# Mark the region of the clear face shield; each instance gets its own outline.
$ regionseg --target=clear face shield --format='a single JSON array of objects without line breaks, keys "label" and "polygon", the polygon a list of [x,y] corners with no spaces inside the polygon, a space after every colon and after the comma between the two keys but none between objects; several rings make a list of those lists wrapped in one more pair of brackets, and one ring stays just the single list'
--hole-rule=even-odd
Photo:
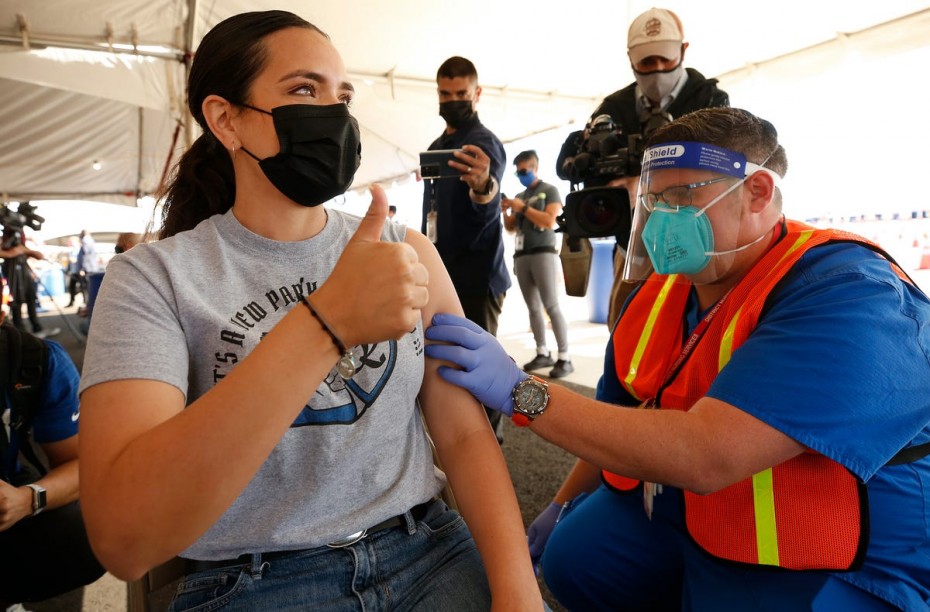
[{"label": "clear face shield", "polygon": [[[763,239],[770,228],[760,235],[746,235],[759,230],[744,226],[741,199],[730,197],[756,171],[765,171],[777,179],[775,172],[747,161],[742,154],[708,144],[691,142],[673,142],[651,147],[645,151],[639,190],[637,194],[623,277],[624,281],[635,282],[647,279],[654,272],[664,275],[681,274],[694,284],[708,284],[725,277],[732,268],[738,253]],[[714,224],[709,217],[712,207],[716,207]]]}]

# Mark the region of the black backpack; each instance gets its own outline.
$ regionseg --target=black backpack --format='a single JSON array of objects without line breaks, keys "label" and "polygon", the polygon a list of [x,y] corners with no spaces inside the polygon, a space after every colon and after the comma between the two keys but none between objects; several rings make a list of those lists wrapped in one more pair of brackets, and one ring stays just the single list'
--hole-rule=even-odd
[{"label": "black backpack", "polygon": [[[28,462],[44,477],[48,470],[38,456],[31,442],[31,430],[35,416],[39,408],[43,379],[47,370],[48,348],[44,341],[30,334],[21,332],[12,325],[4,324],[0,326],[0,390],[4,390],[6,398],[0,401],[0,414],[6,407],[10,408],[10,428],[19,441],[20,451]],[[0,425],[0,462],[4,458],[8,444],[5,428]],[[3,474],[10,466],[0,464],[0,476],[12,479],[13,474]],[[5,405],[8,397],[9,406]]]}]

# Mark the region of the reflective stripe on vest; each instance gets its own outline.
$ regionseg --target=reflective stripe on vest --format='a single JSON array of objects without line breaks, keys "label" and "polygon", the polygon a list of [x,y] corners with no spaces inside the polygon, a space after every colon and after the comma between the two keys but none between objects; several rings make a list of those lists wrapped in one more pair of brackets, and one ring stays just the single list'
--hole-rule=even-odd
[{"label": "reflective stripe on vest", "polygon": [[[867,517],[865,513],[864,486],[843,466],[819,454],[810,451],[717,492],[702,496],[684,491],[688,532],[699,546],[714,556],[737,562],[795,569],[849,570],[861,562],[867,541]],[[834,230],[817,230],[804,224],[787,221],[788,232],[739,282],[737,286],[671,383],[665,380],[670,363],[679,356],[684,338],[682,326],[691,285],[677,278],[654,275],[633,297],[613,333],[617,376],[632,395],[641,401],[653,399],[661,391],[661,408],[687,410],[705,395],[717,374],[754,330],[770,292],[807,250],[830,241],[855,241],[881,253],[880,249],[862,238]],[[637,481],[604,471],[604,481],[615,489],[630,490]]]},{"label": "reflective stripe on vest", "polygon": [[638,396],[633,386],[636,375],[655,323],[678,276],[670,274],[663,284],[652,306],[632,356],[631,362],[626,371],[626,376],[621,378],[621,382],[628,392],[641,402],[644,398]]}]

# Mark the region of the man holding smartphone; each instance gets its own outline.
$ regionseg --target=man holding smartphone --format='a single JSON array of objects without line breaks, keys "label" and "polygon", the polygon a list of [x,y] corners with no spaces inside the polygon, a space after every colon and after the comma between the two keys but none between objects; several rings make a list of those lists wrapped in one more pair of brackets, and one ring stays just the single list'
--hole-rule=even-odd
[{"label": "man holding smartphone", "polygon": [[[434,242],[454,285],[466,317],[495,336],[505,294],[511,283],[504,261],[499,187],[506,161],[505,151],[499,139],[479,121],[476,108],[481,92],[475,65],[466,58],[455,56],[446,60],[437,70],[437,89],[439,100],[439,113],[446,123],[445,131],[429,146],[429,150],[461,149],[446,164],[458,172],[458,176],[427,181],[424,188],[422,232]],[[488,412],[501,442],[500,414]]]}]

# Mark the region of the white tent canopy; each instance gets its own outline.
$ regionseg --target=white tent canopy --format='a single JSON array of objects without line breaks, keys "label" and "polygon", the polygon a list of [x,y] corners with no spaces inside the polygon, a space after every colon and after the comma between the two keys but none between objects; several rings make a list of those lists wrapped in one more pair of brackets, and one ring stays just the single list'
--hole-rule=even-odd
[{"label": "white tent canopy", "polygon": [[[227,16],[244,11],[279,7],[300,14],[328,33],[342,54],[358,94],[352,109],[362,128],[363,160],[354,187],[408,177],[417,164],[417,153],[440,133],[434,77],[437,66],[450,55],[464,55],[476,63],[484,90],[479,109],[482,118],[505,142],[584,120],[603,96],[633,80],[625,55],[626,27],[633,17],[653,4],[637,0],[577,0],[571,3],[541,2],[532,5],[474,0],[466,5],[420,0],[351,0],[306,2],[276,0],[0,0],[0,191],[6,200],[75,198],[131,203],[157,189],[169,161],[175,161],[192,136],[184,102],[185,61],[205,31]],[[802,79],[823,68],[824,61],[842,64],[852,53],[897,54],[929,43],[930,3],[925,0],[859,1],[838,5],[797,0],[750,5],[734,0],[711,0],[699,3],[676,0],[663,4],[680,14],[690,46],[685,64],[720,79],[736,105],[741,105],[733,93],[784,81],[786,74]],[[837,103],[808,101],[812,108]]]}]

